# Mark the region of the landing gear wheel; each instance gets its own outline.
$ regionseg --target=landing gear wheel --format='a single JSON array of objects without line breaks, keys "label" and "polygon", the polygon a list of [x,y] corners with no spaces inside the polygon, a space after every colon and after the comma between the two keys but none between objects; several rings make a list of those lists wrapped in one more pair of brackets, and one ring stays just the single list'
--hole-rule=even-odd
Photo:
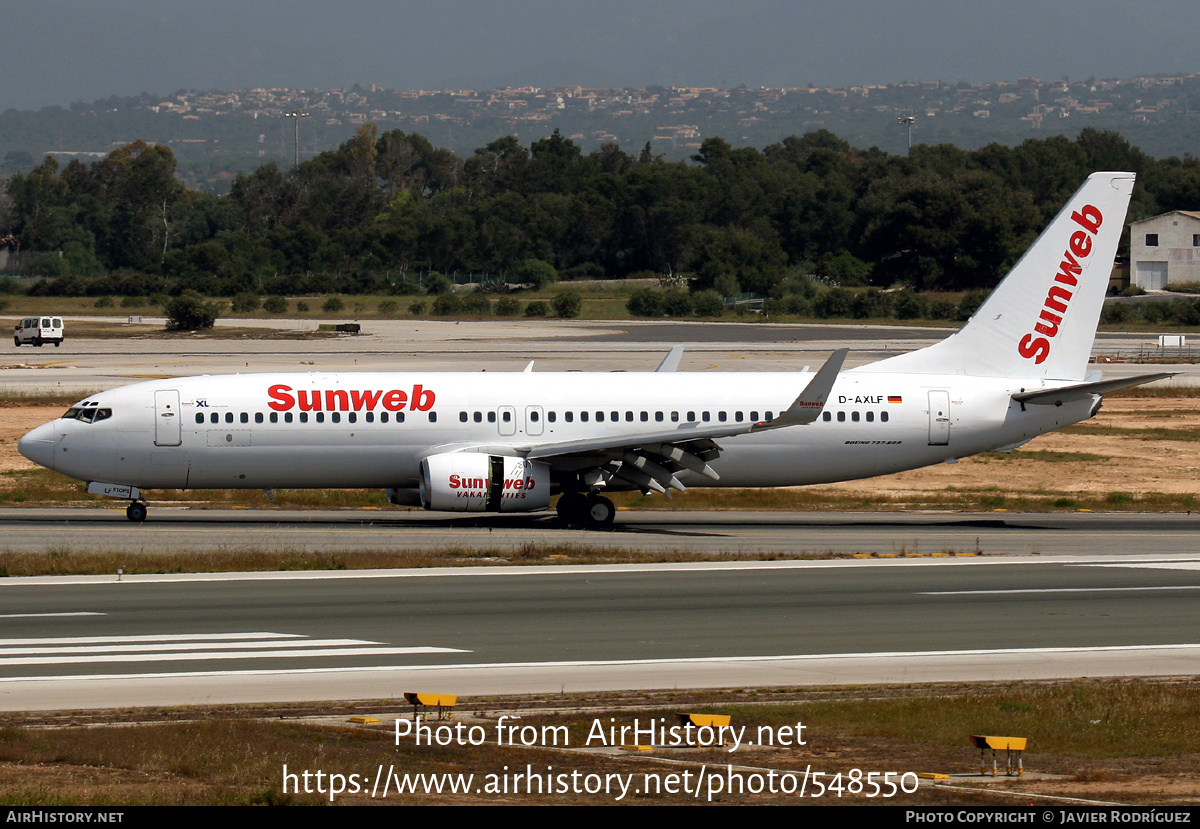
[{"label": "landing gear wheel", "polygon": [[586,523],[588,502],[586,496],[578,492],[567,492],[562,495],[556,505],[556,512],[560,519],[567,525],[582,525]]},{"label": "landing gear wheel", "polygon": [[615,507],[610,499],[600,496],[593,496],[588,499],[586,518],[588,525],[592,527],[607,528],[613,524],[615,516]]},{"label": "landing gear wheel", "polygon": [[127,508],[126,512],[128,520],[139,523],[145,521],[148,513],[146,505],[139,502],[133,502]]}]

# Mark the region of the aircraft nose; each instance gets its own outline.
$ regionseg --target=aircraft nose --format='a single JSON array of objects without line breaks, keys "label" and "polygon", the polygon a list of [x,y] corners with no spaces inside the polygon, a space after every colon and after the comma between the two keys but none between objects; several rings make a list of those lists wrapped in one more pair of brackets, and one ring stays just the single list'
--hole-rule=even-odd
[{"label": "aircraft nose", "polygon": [[18,440],[18,450],[24,457],[46,468],[53,469],[54,467],[56,440],[55,427],[54,423],[48,423],[34,429]]}]

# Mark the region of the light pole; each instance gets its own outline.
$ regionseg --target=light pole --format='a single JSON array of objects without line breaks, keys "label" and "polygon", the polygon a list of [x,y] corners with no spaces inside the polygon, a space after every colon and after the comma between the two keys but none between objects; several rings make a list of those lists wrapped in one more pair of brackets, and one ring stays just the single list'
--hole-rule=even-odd
[{"label": "light pole", "polygon": [[295,119],[295,155],[294,166],[298,167],[299,159],[299,152],[298,133],[299,119],[303,117],[308,117],[309,113],[297,111],[284,113],[285,117]]},{"label": "light pole", "polygon": [[912,138],[912,131],[915,120],[915,115],[908,115],[896,118],[899,124],[907,126],[907,141],[909,154],[911,154]]}]

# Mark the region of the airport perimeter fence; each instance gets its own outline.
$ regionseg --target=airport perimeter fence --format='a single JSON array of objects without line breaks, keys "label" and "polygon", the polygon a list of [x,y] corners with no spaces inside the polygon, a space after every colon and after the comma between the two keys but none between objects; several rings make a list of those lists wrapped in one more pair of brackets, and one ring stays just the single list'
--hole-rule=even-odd
[{"label": "airport perimeter fence", "polygon": [[1160,347],[1156,345],[1146,345],[1119,349],[1114,351],[1093,356],[1092,363],[1130,363],[1189,364],[1200,363],[1200,348],[1181,346]]}]

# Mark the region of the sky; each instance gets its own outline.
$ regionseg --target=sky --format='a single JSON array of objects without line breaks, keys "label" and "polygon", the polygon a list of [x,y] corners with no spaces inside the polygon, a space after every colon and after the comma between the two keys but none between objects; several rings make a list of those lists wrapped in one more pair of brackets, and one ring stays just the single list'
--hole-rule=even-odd
[{"label": "sky", "polygon": [[1022,76],[1083,79],[1200,71],[1195,0],[1015,0],[987,4],[953,0],[592,0],[584,5],[552,0],[324,0],[0,0],[0,108],[31,109],[140,93],[167,94],[180,89],[234,89],[258,87],[343,88],[374,83],[383,88],[489,88],[508,85],[652,86],[821,86],[941,80],[948,83],[1012,80]]}]

